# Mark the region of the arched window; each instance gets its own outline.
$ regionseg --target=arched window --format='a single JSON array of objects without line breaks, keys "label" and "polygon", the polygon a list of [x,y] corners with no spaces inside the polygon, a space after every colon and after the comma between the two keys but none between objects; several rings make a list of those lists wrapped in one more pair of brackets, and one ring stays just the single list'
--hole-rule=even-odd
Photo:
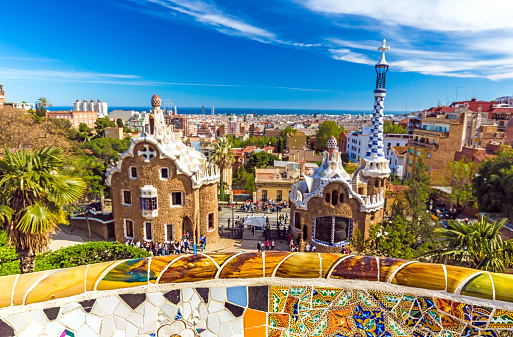
[{"label": "arched window", "polygon": [[301,217],[299,213],[297,212],[295,212],[294,217],[294,226],[296,229],[300,229],[301,227]]},{"label": "arched window", "polygon": [[154,117],[150,115],[149,119],[150,133],[150,134],[154,134],[154,130],[155,122]]},{"label": "arched window", "polygon": [[378,188],[379,186],[379,182],[376,178],[375,183],[375,188]]},{"label": "arched window", "polygon": [[332,190],[332,205],[335,206],[337,205],[338,201],[338,191],[334,190],[333,192]]},{"label": "arched window", "polygon": [[325,197],[325,201],[328,203],[330,203],[330,193],[326,193]]},{"label": "arched window", "polygon": [[308,230],[307,226],[304,226],[303,231],[303,241],[306,241],[308,238]]},{"label": "arched window", "polygon": [[334,216],[325,216],[323,217],[319,217],[315,219],[314,235],[314,241],[318,241],[325,244],[332,245],[348,240],[349,235],[350,223],[350,219],[344,217]]},{"label": "arched window", "polygon": [[344,201],[344,194],[342,193],[340,193],[339,200],[340,198],[340,203],[343,203]]}]

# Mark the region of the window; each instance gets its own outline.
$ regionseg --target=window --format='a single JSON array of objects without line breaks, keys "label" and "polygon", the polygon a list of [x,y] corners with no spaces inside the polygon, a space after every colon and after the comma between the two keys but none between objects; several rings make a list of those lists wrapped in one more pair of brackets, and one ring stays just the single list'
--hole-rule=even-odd
[{"label": "window", "polygon": [[157,208],[157,197],[152,197],[154,198],[141,198],[141,209],[144,210],[156,210]]},{"label": "window", "polygon": [[411,167],[412,167],[412,163],[411,159],[408,163],[408,166]]},{"label": "window", "polygon": [[262,190],[262,201],[267,201],[267,190]]},{"label": "window", "polygon": [[133,239],[134,235],[133,227],[133,223],[131,220],[125,219],[124,220],[124,234],[125,238],[129,239]]},{"label": "window", "polygon": [[430,152],[427,152],[427,157],[429,160],[430,156]]},{"label": "window", "polygon": [[132,167],[129,168],[129,172],[130,178],[135,179],[139,176],[138,175],[137,168],[132,166]]},{"label": "window", "polygon": [[294,217],[294,227],[298,229],[302,228],[301,227],[301,217],[299,213],[297,212],[295,212]]},{"label": "window", "polygon": [[419,155],[421,154],[419,150],[417,152],[417,156],[421,156]]},{"label": "window", "polygon": [[410,149],[410,154],[413,154],[413,148]]},{"label": "window", "polygon": [[130,206],[132,203],[131,196],[131,192],[128,190],[122,190],[122,203],[125,205]]},{"label": "window", "polygon": [[328,193],[326,193],[325,197],[325,201],[328,203],[330,203],[330,194]]},{"label": "window", "polygon": [[335,206],[337,205],[338,201],[338,191],[334,190],[333,192],[332,190],[332,205]]},{"label": "window", "polygon": [[411,178],[411,172],[408,172],[407,175],[408,178]]},{"label": "window", "polygon": [[344,241],[348,239],[349,234],[350,220],[346,218],[342,217],[334,216],[327,216],[323,217],[315,218],[314,239],[323,243],[333,245]]},{"label": "window", "polygon": [[147,241],[152,241],[152,224],[148,222],[145,222],[144,224],[144,228],[145,232],[144,235],[144,239]]},{"label": "window", "polygon": [[183,192],[171,192],[171,206],[182,206],[183,204]]},{"label": "window", "polygon": [[370,219],[370,220],[374,220],[375,218],[375,213],[372,213]]},{"label": "window", "polygon": [[340,193],[339,199],[341,204],[342,203],[344,202],[344,194],[342,193]]},{"label": "window", "polygon": [[160,171],[161,179],[169,179],[169,169],[167,168],[161,168]]},{"label": "window", "polygon": [[375,188],[378,188],[379,186],[379,182],[376,178],[374,185],[375,185]]},{"label": "window", "polygon": [[165,229],[166,233],[165,234],[165,238],[167,242],[171,242],[174,241],[174,225],[170,224],[165,224]]},{"label": "window", "polygon": [[277,196],[276,201],[281,201],[282,199],[282,190],[277,190]]},{"label": "window", "polygon": [[213,230],[215,226],[214,223],[214,219],[215,213],[209,213],[208,216],[208,229],[209,231]]},{"label": "window", "polygon": [[429,169],[429,166],[427,164],[426,166],[426,171],[430,170]]}]

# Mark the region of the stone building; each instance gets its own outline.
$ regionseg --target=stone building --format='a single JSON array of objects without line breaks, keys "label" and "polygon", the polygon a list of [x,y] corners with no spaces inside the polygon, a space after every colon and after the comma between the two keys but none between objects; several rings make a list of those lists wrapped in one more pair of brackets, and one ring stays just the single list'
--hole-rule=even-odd
[{"label": "stone building", "polygon": [[344,169],[336,138],[332,136],[328,142],[328,149],[324,153],[321,167],[315,170],[313,175],[305,176],[305,180],[294,184],[290,193],[291,209],[291,227],[294,238],[299,239],[302,251],[307,243],[316,245],[318,251],[325,252],[339,252],[342,246],[348,243],[352,237],[355,229],[359,230],[361,234],[367,235],[372,225],[382,221],[383,217],[384,196],[386,181],[390,174],[389,165],[384,153],[383,139],[384,99],[386,95],[385,84],[385,77],[388,67],[384,55],[384,51],[389,48],[384,45],[378,49],[382,51],[381,59],[375,67],[378,75],[374,92],[375,99],[371,134],[366,153],[360,160],[359,166],[351,176]]},{"label": "stone building", "polygon": [[152,109],[140,137],[131,139],[131,144],[128,150],[120,156],[119,163],[108,172],[106,184],[110,187],[115,225],[116,240],[123,242],[128,239],[162,242],[181,239],[183,233],[188,232],[191,238],[198,244],[200,235],[205,235],[208,243],[218,241],[218,213],[217,186],[220,177],[217,166],[210,165],[203,154],[188,147],[179,139],[175,138],[172,126],[166,125],[163,112],[160,108],[160,98],[155,94],[152,98]]}]

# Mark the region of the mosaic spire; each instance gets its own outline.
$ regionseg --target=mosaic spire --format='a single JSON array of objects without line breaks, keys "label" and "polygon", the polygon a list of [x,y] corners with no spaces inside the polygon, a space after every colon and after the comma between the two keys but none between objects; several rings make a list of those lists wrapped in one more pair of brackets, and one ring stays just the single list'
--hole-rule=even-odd
[{"label": "mosaic spire", "polygon": [[374,66],[377,74],[376,85],[374,92],[375,99],[372,120],[372,125],[371,132],[365,157],[368,160],[376,160],[384,158],[383,143],[384,104],[384,100],[386,96],[385,82],[386,76],[389,66],[385,59],[385,51],[391,48],[386,45],[386,40],[383,40],[382,45],[377,49],[382,52],[380,61]]}]

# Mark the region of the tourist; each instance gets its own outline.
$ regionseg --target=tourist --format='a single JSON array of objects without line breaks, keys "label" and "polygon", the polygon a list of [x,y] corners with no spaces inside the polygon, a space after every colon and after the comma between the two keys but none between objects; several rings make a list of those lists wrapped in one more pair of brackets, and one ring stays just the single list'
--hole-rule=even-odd
[{"label": "tourist", "polygon": [[316,252],[316,248],[315,244],[312,244],[311,250],[312,252]]},{"label": "tourist", "polygon": [[310,250],[310,246],[309,243],[306,243],[305,250],[307,252],[311,251]]},{"label": "tourist", "polygon": [[270,243],[268,239],[267,238],[265,245],[265,250],[268,251],[270,247]]},{"label": "tourist", "polygon": [[271,245],[271,250],[274,251],[275,249],[275,245],[276,245],[274,240],[272,240]]}]

